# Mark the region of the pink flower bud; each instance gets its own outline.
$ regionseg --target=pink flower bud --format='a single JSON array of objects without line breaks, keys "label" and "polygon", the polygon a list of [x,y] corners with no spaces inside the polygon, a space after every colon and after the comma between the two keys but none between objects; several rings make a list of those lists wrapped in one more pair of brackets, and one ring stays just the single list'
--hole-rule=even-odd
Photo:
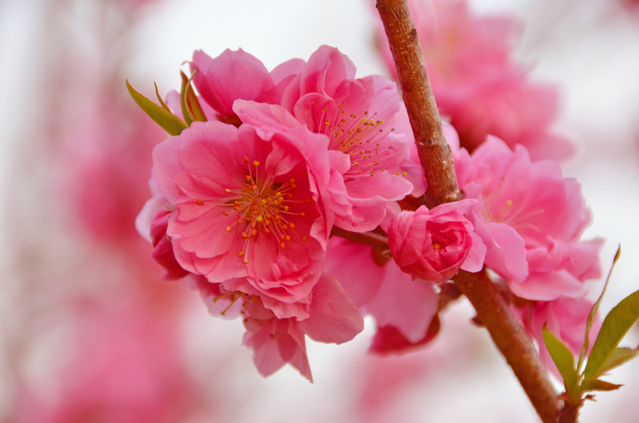
[{"label": "pink flower bud", "polygon": [[388,230],[389,244],[395,262],[404,272],[422,280],[438,282],[447,280],[453,277],[461,267],[474,273],[482,269],[486,248],[480,238],[475,234],[473,225],[463,216],[475,202],[474,200],[465,200],[459,202],[444,204],[437,207],[430,211],[423,205],[414,212],[406,211],[399,214],[391,220]]}]

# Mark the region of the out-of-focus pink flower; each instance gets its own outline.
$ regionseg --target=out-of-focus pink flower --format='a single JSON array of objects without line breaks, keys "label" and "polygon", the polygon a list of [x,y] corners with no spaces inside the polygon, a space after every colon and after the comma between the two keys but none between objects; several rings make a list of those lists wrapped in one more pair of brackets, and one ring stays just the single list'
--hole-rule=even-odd
[{"label": "out-of-focus pink flower", "polygon": [[[518,26],[514,19],[502,16],[476,17],[470,11],[466,1],[454,0],[409,1],[412,16],[419,34],[425,61],[437,103],[441,114],[451,117],[451,123],[459,132],[462,146],[472,151],[490,134],[503,139],[508,146],[514,149],[517,144],[525,145],[535,160],[544,158],[563,159],[572,154],[573,150],[569,142],[550,131],[557,112],[556,90],[550,86],[530,82],[524,69],[511,58],[511,45]],[[391,73],[395,74],[395,68],[382,28],[378,32],[381,47]]]},{"label": "out-of-focus pink flower", "polygon": [[575,148],[565,139],[553,134],[548,130],[557,116],[557,94],[555,89],[547,85],[531,83],[524,75],[517,72],[504,73],[501,78],[488,82],[477,88],[459,104],[449,105],[442,100],[442,112],[450,116],[452,125],[457,129],[464,146],[471,151],[482,143],[489,134],[506,141],[512,150],[517,144],[524,145],[533,159],[551,158],[559,161],[573,154]]},{"label": "out-of-focus pink flower", "polygon": [[319,191],[329,182],[329,167],[325,137],[311,133],[303,125],[275,134],[268,140],[260,138],[255,127],[245,124],[239,128],[214,121],[196,122],[181,134],[158,145],[154,151],[155,174],[163,194],[176,209],[169,217],[167,233],[171,240],[177,261],[187,271],[205,276],[210,282],[222,283],[227,290],[260,296],[266,306],[280,318],[293,317],[306,318],[311,300],[311,291],[321,274],[323,247],[332,224],[329,211],[323,209]]},{"label": "out-of-focus pink flower", "polygon": [[305,335],[318,342],[340,344],[352,340],[364,327],[363,318],[335,278],[327,274],[323,274],[314,287],[312,293],[312,301],[309,308],[309,317],[301,321],[295,318],[278,318],[273,312],[266,308],[259,297],[247,295],[240,292],[224,292],[220,290],[221,285],[208,282],[201,277],[196,276],[192,278],[193,285],[199,290],[211,313],[232,317],[241,315],[247,331],[242,342],[254,351],[254,362],[260,374],[266,377],[280,369],[284,364],[289,363],[298,370],[300,374],[312,382],[312,376],[306,352]]},{"label": "out-of-focus pink flower", "polygon": [[455,165],[459,185],[468,198],[473,198],[479,201],[474,207],[471,219],[477,233],[487,245],[486,266],[508,280],[509,288],[517,295],[525,299],[549,301],[563,295],[579,299],[587,292],[583,280],[595,277],[599,274],[597,256],[602,241],[580,242],[580,237],[590,218],[577,182],[563,177],[560,167],[555,162],[549,161],[532,162],[525,148],[519,145],[513,153],[502,141],[490,136],[488,141],[475,151],[471,157],[465,150],[455,151]]},{"label": "out-of-focus pink flower", "polygon": [[482,269],[486,252],[486,248],[480,237],[474,233],[473,225],[463,216],[470,211],[475,200],[463,200],[458,202],[443,204],[436,207],[430,211],[424,206],[419,207],[415,212],[405,211],[396,216],[392,219],[388,228],[388,241],[395,263],[405,272],[417,278],[429,281],[440,282],[450,279],[457,273],[460,268],[472,272],[477,272]]},{"label": "out-of-focus pink flower", "polygon": [[77,325],[68,359],[57,369],[50,389],[38,394],[38,389],[27,391],[18,407],[15,422],[26,423],[111,422],[133,423],[148,421],[171,423],[184,421],[190,414],[198,410],[195,388],[190,381],[183,364],[176,322],[138,307],[129,310],[107,309],[92,304],[87,308],[81,309],[74,321]]}]

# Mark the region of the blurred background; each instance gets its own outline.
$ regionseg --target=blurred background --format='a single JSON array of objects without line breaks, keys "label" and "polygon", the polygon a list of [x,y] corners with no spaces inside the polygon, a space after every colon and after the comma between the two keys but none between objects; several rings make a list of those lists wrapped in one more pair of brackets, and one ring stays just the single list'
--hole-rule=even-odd
[{"label": "blurred background", "polygon": [[[136,106],[125,91],[125,77],[142,93],[152,97],[154,80],[161,94],[179,87],[179,68],[198,48],[215,57],[225,49],[241,48],[261,59],[269,70],[292,57],[308,58],[322,43],[339,47],[358,67],[358,76],[388,73],[375,41],[378,17],[370,0],[238,0],[232,1],[180,0],[0,0],[0,422],[409,422],[536,422],[536,415],[511,372],[482,329],[470,325],[473,311],[463,300],[445,314],[441,336],[424,349],[398,357],[376,357],[365,354],[375,327],[371,324],[354,341],[340,346],[309,343],[308,351],[315,382],[311,385],[288,366],[265,380],[254,369],[250,351],[241,345],[242,323],[210,317],[198,295],[178,282],[161,281],[148,244],[135,232],[133,219],[149,196],[150,150],[166,136]],[[608,269],[618,244],[623,250],[601,309],[604,313],[639,286],[639,8],[632,0],[478,0],[469,2],[477,16],[506,15],[518,21],[518,35],[512,45],[515,57],[535,81],[556,86],[559,94],[559,115],[554,129],[574,142],[578,153],[564,163],[565,174],[578,179],[595,218],[584,238],[605,237],[601,267]],[[582,410],[582,422],[636,422],[639,366],[635,363],[614,371],[609,381],[626,384],[619,392],[600,394]],[[637,331],[629,334],[628,343],[637,346]]]}]

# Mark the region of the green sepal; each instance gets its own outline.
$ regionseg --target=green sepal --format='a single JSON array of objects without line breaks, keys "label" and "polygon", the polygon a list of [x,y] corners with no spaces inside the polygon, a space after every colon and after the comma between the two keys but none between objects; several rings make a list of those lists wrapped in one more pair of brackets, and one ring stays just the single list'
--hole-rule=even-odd
[{"label": "green sepal", "polygon": [[604,373],[604,368],[611,358],[621,340],[639,317],[639,291],[635,291],[613,308],[605,319],[590,354],[584,373],[584,379],[596,379]]},{"label": "green sepal", "polygon": [[127,79],[126,83],[129,93],[141,109],[162,128],[171,135],[179,135],[182,131],[188,127],[185,122],[173,114],[166,108],[157,105],[132,88]]},{"label": "green sepal", "polygon": [[623,386],[619,384],[615,384],[597,379],[586,379],[582,381],[580,388],[581,392],[592,391],[609,391],[616,390]]},{"label": "green sepal", "polygon": [[635,349],[624,347],[620,347],[615,349],[608,359],[604,365],[601,370],[601,374],[604,374],[613,369],[619,366],[636,357],[639,353],[639,348]]},{"label": "green sepal", "polygon": [[575,367],[574,357],[570,349],[551,333],[544,323],[543,332],[543,336],[546,347],[550,355],[563,378],[566,392],[576,403],[579,401],[579,393],[577,390],[579,377]]},{"label": "green sepal", "polygon": [[189,126],[194,121],[208,121],[202,109],[198,99],[191,85],[191,81],[196,72],[194,72],[189,79],[182,70],[180,73],[182,82],[181,93],[181,102],[182,112],[186,121]]}]

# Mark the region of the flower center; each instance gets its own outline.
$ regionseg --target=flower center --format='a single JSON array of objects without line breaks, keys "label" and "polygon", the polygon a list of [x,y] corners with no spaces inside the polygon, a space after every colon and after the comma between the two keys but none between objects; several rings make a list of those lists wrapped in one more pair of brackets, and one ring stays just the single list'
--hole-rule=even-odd
[{"label": "flower center", "polygon": [[[329,149],[341,151],[349,155],[351,159],[351,172],[359,174],[366,173],[373,175],[375,170],[385,171],[385,168],[378,169],[380,153],[387,149],[392,150],[392,146],[387,146],[384,139],[389,132],[385,132],[383,119],[375,120],[376,112],[370,116],[367,110],[361,116],[354,113],[349,114],[338,104],[336,113],[331,117],[327,109],[323,109],[320,120],[319,131],[329,136],[330,142]],[[395,130],[391,127],[390,132]]]},{"label": "flower center", "polygon": [[[256,160],[251,161],[248,157],[244,157],[244,161],[249,164],[242,188],[238,189],[225,188],[226,193],[231,194],[233,198],[220,206],[227,209],[222,212],[226,217],[237,212],[237,219],[233,224],[226,227],[226,232],[231,232],[236,224],[241,230],[241,237],[245,240],[242,249],[238,250],[237,255],[246,265],[249,261],[247,254],[249,243],[261,233],[268,234],[275,237],[280,248],[285,248],[287,243],[294,237],[299,237],[303,242],[307,242],[307,236],[298,234],[295,223],[289,220],[294,216],[306,216],[305,211],[297,211],[307,203],[311,203],[312,199],[309,195],[305,202],[299,199],[299,195],[294,196],[297,188],[296,179],[292,177],[283,182],[276,182],[272,174],[260,174],[260,162]],[[197,200],[198,205],[203,205],[203,201]],[[290,210],[292,205],[295,210]]]}]

